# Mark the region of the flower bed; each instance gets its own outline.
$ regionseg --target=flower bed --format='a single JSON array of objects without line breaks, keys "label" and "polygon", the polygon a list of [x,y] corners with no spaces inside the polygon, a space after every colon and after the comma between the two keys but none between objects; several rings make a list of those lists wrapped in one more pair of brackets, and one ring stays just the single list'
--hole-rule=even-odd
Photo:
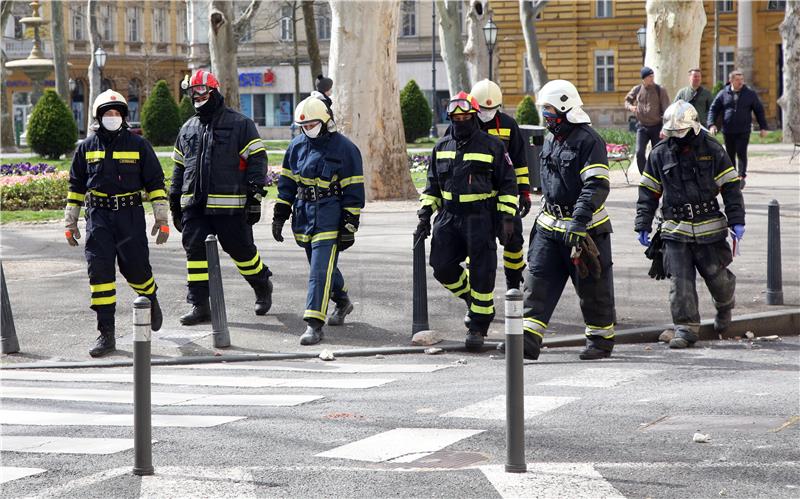
[{"label": "flower bed", "polygon": [[56,171],[55,167],[44,163],[33,164],[29,163],[0,164],[0,211],[60,209],[64,207],[68,188],[68,173]]}]

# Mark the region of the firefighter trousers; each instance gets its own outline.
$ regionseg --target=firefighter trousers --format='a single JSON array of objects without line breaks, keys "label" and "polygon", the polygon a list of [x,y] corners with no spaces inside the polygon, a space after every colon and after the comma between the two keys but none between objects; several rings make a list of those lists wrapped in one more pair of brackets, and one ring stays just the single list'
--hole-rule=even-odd
[{"label": "firefighter trousers", "polygon": [[86,208],[86,231],[85,254],[88,265],[88,270],[91,293],[91,308],[97,313],[98,329],[103,332],[114,332],[114,320],[116,301],[116,276],[115,263],[133,291],[142,296],[153,297],[157,290],[149,260],[149,251],[143,206],[118,209]]},{"label": "firefighter trousers", "polygon": [[[449,291],[469,304],[470,329],[485,334],[495,314],[493,296],[497,262],[494,222],[495,213],[488,208],[475,213],[455,214],[445,209],[437,217],[433,225],[430,255],[430,263],[435,278]],[[461,264],[469,257],[469,272]]]},{"label": "firefighter trousers", "polygon": [[323,240],[305,245],[306,254],[310,265],[306,306],[303,318],[306,322],[313,318],[324,323],[326,320],[328,306],[330,299],[337,303],[348,298],[343,276],[337,267],[338,257],[338,245],[335,240]]},{"label": "firefighter trousers", "polygon": [[522,217],[514,216],[514,231],[510,240],[504,245],[503,258],[504,270],[507,289],[515,288],[519,289],[523,279],[523,272],[525,268],[525,259],[523,249],[524,241],[522,221]]},{"label": "firefighter trousers", "polygon": [[591,235],[600,253],[601,274],[598,280],[590,274],[584,278],[580,277],[570,258],[571,248],[565,244],[562,232],[549,232],[535,225],[532,230],[528,253],[528,270],[525,274],[524,293],[523,328],[525,333],[536,335],[541,339],[564,289],[567,279],[571,280],[578,296],[585,325],[585,333],[587,337],[614,338],[615,309],[614,300],[610,233]]}]

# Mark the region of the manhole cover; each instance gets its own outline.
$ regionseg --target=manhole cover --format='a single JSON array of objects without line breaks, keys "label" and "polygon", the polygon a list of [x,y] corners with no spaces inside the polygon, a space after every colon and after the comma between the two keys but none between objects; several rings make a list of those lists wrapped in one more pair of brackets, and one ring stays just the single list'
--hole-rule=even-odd
[{"label": "manhole cover", "polygon": [[484,454],[476,452],[458,451],[438,451],[414,461],[406,463],[380,463],[378,466],[382,468],[397,469],[428,469],[432,470],[451,469],[460,469],[472,467],[488,462],[491,457]]}]

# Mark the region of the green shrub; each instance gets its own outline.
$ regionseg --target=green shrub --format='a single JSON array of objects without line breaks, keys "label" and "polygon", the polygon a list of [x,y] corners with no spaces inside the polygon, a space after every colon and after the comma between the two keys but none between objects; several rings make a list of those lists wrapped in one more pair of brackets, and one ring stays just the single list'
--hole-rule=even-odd
[{"label": "green shrub", "polygon": [[607,144],[623,144],[628,145],[631,151],[634,149],[635,139],[635,133],[631,132],[626,129],[614,128],[594,128]]},{"label": "green shrub", "polygon": [[518,105],[516,111],[516,120],[519,125],[539,125],[540,123],[538,110],[537,110],[533,100],[529,95],[526,95]]},{"label": "green shrub", "polygon": [[711,91],[712,94],[712,98],[715,98],[718,93],[724,88],[725,82],[721,81],[718,81],[713,87]]},{"label": "green shrub", "polygon": [[54,90],[45,90],[44,94],[37,103],[31,115],[27,131],[27,141],[33,151],[41,156],[51,159],[57,159],[62,155],[74,150],[78,135],[78,130],[71,111]]},{"label": "green shrub", "polygon": [[0,185],[0,211],[61,209],[65,206],[68,187],[68,174],[64,172],[55,174],[42,176],[10,185]]},{"label": "green shrub", "polygon": [[179,105],[179,117],[181,125],[185,123],[188,119],[195,115],[195,109],[192,100],[188,96],[184,95]]},{"label": "green shrub", "polygon": [[148,139],[154,146],[173,145],[181,126],[178,107],[165,80],[159,80],[154,87],[142,110],[142,125],[144,137]]},{"label": "green shrub", "polygon": [[432,113],[428,101],[414,80],[412,79],[407,84],[400,93],[400,104],[406,142],[411,143],[416,139],[427,135],[430,129],[432,122]]}]

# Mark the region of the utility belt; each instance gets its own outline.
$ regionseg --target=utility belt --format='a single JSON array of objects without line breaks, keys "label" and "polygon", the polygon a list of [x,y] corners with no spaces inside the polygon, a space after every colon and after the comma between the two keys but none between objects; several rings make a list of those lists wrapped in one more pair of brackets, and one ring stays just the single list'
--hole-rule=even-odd
[{"label": "utility belt", "polygon": [[562,205],[554,203],[549,203],[543,200],[543,206],[546,212],[558,218],[567,218],[572,217],[575,205]]},{"label": "utility belt", "polygon": [[140,192],[121,195],[116,195],[100,196],[89,193],[86,197],[85,202],[86,207],[108,209],[114,211],[125,208],[130,208],[137,207],[142,205],[142,197]]},{"label": "utility belt", "polygon": [[332,183],[329,188],[321,188],[317,186],[306,186],[302,185],[298,186],[296,198],[300,200],[315,202],[330,197],[341,197],[341,187],[338,183]]},{"label": "utility belt", "polygon": [[696,217],[717,212],[720,207],[716,198],[709,201],[705,201],[701,203],[695,204],[688,203],[683,205],[662,207],[662,211],[665,219],[674,220],[691,220]]}]

